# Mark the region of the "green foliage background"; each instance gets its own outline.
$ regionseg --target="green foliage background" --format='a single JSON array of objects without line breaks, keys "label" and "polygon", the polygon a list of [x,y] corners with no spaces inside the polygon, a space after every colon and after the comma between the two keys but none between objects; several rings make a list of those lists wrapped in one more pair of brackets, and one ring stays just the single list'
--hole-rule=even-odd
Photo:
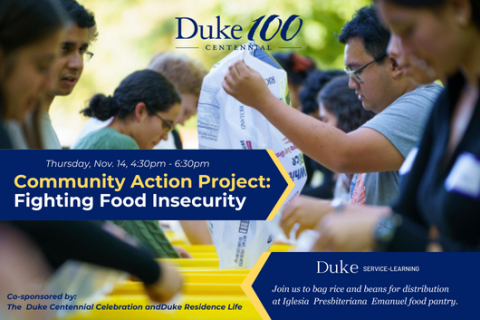
[{"label": "green foliage background", "polygon": [[[136,70],[145,68],[154,53],[171,50],[179,50],[199,60],[208,70],[231,51],[206,51],[205,44],[244,44],[248,42],[247,35],[255,19],[263,15],[278,14],[284,23],[292,13],[300,15],[304,23],[300,32],[292,41],[286,42],[280,39],[280,33],[270,42],[264,43],[275,49],[282,46],[303,47],[295,51],[316,60],[318,68],[343,68],[343,45],[339,44],[335,35],[358,8],[371,2],[367,0],[201,0],[78,0],[81,4],[95,13],[99,34],[97,41],[92,45],[91,50],[96,55],[85,67],[84,73],[73,93],[67,97],[57,97],[52,107],[52,118],[54,126],[63,144],[68,146],[72,144],[86,119],[78,113],[95,93],[111,94],[120,81],[127,75]],[[175,17],[191,17],[200,25],[216,25],[216,18],[219,14],[221,18],[221,25],[242,25],[241,40],[202,40],[199,35],[190,40],[177,40],[177,21]],[[289,37],[293,34],[298,26],[298,19],[290,28]],[[273,22],[266,36],[272,35],[278,22]],[[178,46],[198,46],[200,49],[174,49]],[[186,127],[195,127],[196,121],[191,118]],[[255,34],[257,40],[262,23]]]}]

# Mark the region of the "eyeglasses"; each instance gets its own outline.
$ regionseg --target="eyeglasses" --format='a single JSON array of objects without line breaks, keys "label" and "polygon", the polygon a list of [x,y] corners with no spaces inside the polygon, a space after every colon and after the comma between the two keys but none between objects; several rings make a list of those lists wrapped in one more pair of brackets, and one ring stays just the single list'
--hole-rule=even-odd
[{"label": "eyeglasses", "polygon": [[170,133],[174,129],[174,125],[172,120],[166,120],[162,117],[156,113],[153,114],[162,120],[162,126],[165,131],[166,129],[166,133]]},{"label": "eyeglasses", "polygon": [[92,52],[86,51],[82,54],[82,58],[84,62],[84,64],[86,64],[91,60],[94,55]]},{"label": "eyeglasses", "polygon": [[344,70],[348,76],[354,79],[359,83],[363,83],[363,81],[359,75],[361,71],[371,64],[380,60],[386,57],[388,53],[384,53],[374,58],[374,60],[373,60],[361,67],[355,70],[350,70],[346,67],[345,66]]},{"label": "eyeglasses", "polygon": [[88,48],[83,45],[79,48],[77,48],[76,42],[72,42],[66,41],[62,42],[61,49],[60,47],[61,56],[64,57],[77,54],[77,52],[79,53],[83,63],[85,64],[91,60],[94,54],[91,52],[86,50]]}]

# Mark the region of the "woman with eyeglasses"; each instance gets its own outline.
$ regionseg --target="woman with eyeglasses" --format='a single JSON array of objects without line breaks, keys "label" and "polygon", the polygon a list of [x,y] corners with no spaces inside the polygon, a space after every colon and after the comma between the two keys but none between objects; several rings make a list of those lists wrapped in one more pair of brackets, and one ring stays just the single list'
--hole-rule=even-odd
[{"label": "woman with eyeglasses", "polygon": [[173,86],[165,77],[158,73],[150,70],[142,70],[133,73],[125,78],[116,89],[112,97],[101,94],[95,95],[91,100],[88,107],[81,112],[86,116],[104,120],[115,117],[108,127],[92,132],[77,142],[73,149],[151,149],[162,140],[168,140],[168,134],[173,128],[173,124],[179,112],[181,99]]},{"label": "woman with eyeglasses", "polygon": [[[141,70],[133,73],[126,77],[115,90],[113,96],[106,96],[102,94],[95,95],[91,100],[88,107],[81,111],[84,115],[102,120],[106,120],[113,117],[113,121],[106,127],[89,133],[77,142],[73,149],[151,149],[162,140],[168,140],[168,134],[173,128],[173,124],[179,113],[181,98],[171,83],[160,73],[150,70]],[[158,222],[153,220],[122,220],[113,222],[121,227],[129,234],[150,245],[156,258],[179,258],[180,256],[167,239]]]},{"label": "woman with eyeglasses", "polygon": [[[177,52],[169,51],[155,54],[148,65],[148,69],[160,73],[171,82],[181,97],[180,111],[173,124],[174,126],[181,125],[183,126],[187,120],[196,114],[203,79],[207,72],[203,66],[197,61],[187,55]],[[188,240],[192,244],[201,244],[208,245],[213,244],[207,222],[198,220],[192,221],[184,220],[179,222]],[[103,121],[93,118],[88,119],[78,136],[77,141],[81,140],[83,137],[92,132],[109,126],[113,120],[113,117]],[[168,141],[163,140],[153,148],[154,150],[161,149],[182,149],[181,140],[179,134],[173,130],[168,136]],[[190,256],[182,252],[180,247],[175,247],[184,258]]]}]

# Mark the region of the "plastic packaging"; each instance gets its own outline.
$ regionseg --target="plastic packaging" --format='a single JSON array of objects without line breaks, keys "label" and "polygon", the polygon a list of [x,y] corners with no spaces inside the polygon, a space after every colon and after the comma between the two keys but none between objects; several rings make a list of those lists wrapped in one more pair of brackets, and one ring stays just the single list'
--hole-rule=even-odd
[{"label": "plastic packaging", "polygon": [[[110,293],[117,284],[121,283],[127,279],[128,275],[127,273],[76,261],[70,260],[63,264],[61,268],[55,272],[48,284],[47,291],[53,294],[63,294],[63,300],[57,300],[52,303],[59,305],[78,305],[91,304],[103,299],[106,295]],[[76,311],[60,310],[56,314],[56,318],[65,318]],[[66,299],[66,293],[70,296],[75,296],[75,299]]]},{"label": "plastic packaging", "polygon": [[[258,111],[241,103],[226,93],[222,87],[222,82],[229,66],[242,58],[247,65],[260,73],[264,78],[271,92],[279,99],[289,104],[289,98],[286,73],[266,51],[258,50],[254,43],[250,42],[236,50],[215,65],[204,80],[200,97],[198,111],[198,119],[199,149],[272,149],[296,185],[285,202],[299,194],[306,180],[306,174],[302,153],[277,129]],[[252,268],[262,253],[268,251],[280,229],[277,225],[281,215],[281,208],[274,221],[209,221],[210,230],[220,261],[220,269],[248,269]]]}]

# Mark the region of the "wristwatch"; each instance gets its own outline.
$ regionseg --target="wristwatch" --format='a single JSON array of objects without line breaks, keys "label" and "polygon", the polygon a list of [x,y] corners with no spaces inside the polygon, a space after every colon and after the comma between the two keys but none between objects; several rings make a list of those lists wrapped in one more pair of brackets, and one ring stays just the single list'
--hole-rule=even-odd
[{"label": "wristwatch", "polygon": [[374,237],[376,241],[377,246],[376,247],[377,251],[386,251],[390,243],[394,236],[396,229],[401,225],[402,221],[402,217],[397,214],[393,214],[383,218],[379,220],[374,230]]}]

